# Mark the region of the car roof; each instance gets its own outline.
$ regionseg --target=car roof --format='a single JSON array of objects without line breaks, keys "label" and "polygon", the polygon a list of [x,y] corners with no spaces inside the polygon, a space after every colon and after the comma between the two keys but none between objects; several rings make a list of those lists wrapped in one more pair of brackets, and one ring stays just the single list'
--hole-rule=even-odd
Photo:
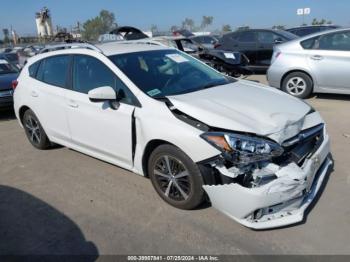
[{"label": "car roof", "polygon": [[113,42],[105,43],[97,45],[95,46],[98,48],[107,56],[129,53],[148,51],[163,50],[167,50],[171,48],[167,47],[153,43],[150,41],[146,42],[140,41],[124,41],[122,42]]},{"label": "car roof", "polygon": [[340,28],[340,26],[331,24],[328,24],[324,25],[308,25],[295,27],[286,29],[287,30],[293,30],[297,29],[310,28],[325,27],[329,27],[333,28],[337,29],[335,28]]},{"label": "car roof", "polygon": [[337,28],[339,29],[335,29],[323,31],[315,33],[292,40],[281,44],[277,46],[280,48],[286,48],[293,47],[297,44],[299,47],[299,43],[306,40],[311,39],[311,38],[327,34],[332,33],[347,31],[350,31],[350,28]]},{"label": "car roof", "polygon": [[297,40],[301,41],[306,40],[313,37],[319,36],[325,34],[340,32],[345,31],[349,31],[350,29],[350,28],[336,28],[338,29],[333,29],[319,32],[312,34],[296,39]]},{"label": "car roof", "polygon": [[251,28],[247,29],[243,29],[231,32],[230,33],[242,32],[251,31],[268,31],[277,32],[286,31],[284,30],[279,29],[263,28]]}]

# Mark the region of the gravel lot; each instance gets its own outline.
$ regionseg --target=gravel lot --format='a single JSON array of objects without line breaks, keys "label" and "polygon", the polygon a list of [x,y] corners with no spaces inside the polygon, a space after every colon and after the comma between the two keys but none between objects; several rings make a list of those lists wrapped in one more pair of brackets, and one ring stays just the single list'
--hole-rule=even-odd
[{"label": "gravel lot", "polygon": [[[323,192],[304,223],[282,229],[255,231],[243,227],[207,205],[195,211],[184,211],[175,209],[162,201],[153,189],[149,180],[114,166],[66,148],[57,148],[46,151],[39,151],[33,148],[26,139],[24,132],[19,126],[11,112],[0,112],[0,254],[56,253],[61,254],[76,254],[80,253],[97,255],[108,254],[350,254],[350,96],[321,95],[308,100],[320,112],[326,121],[332,142],[332,151],[335,162],[334,170],[330,175]],[[251,79],[265,81],[265,76],[252,76]]]}]

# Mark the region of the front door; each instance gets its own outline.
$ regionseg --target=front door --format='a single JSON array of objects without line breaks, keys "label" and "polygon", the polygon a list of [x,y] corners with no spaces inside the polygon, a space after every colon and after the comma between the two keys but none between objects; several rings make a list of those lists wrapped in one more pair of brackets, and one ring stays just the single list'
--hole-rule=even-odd
[{"label": "front door", "polygon": [[97,58],[85,55],[76,55],[74,58],[72,74],[72,90],[68,91],[66,96],[66,100],[68,111],[68,121],[73,143],[80,150],[103,160],[114,163],[125,168],[130,168],[132,165],[132,115],[134,110],[134,106],[123,102],[122,100],[118,109],[112,109],[108,101],[98,103],[89,101],[88,92],[93,89],[104,86],[109,86],[117,90],[126,88],[119,78],[112,72],[113,71]]}]

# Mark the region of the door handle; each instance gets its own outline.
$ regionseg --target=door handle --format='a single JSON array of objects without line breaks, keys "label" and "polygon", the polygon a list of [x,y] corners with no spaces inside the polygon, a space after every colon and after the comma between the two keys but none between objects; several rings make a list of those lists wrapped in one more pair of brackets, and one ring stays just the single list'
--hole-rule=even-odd
[{"label": "door handle", "polygon": [[323,59],[323,56],[317,55],[313,55],[315,56],[311,56],[312,61],[313,60],[317,60],[318,61]]},{"label": "door handle", "polygon": [[68,105],[73,108],[77,108],[80,106],[73,100],[69,100]]},{"label": "door handle", "polygon": [[31,96],[34,97],[38,97],[39,96],[37,92],[33,91],[31,91]]}]

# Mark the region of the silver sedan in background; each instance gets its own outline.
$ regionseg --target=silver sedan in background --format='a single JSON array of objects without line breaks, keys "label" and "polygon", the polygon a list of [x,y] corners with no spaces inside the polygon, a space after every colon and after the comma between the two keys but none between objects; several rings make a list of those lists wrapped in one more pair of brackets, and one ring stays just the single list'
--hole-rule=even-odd
[{"label": "silver sedan in background", "polygon": [[275,46],[270,68],[268,69],[267,76],[270,86],[278,88],[298,98],[306,98],[313,93],[329,93],[350,94],[350,28],[346,29],[339,29],[318,33]]}]

